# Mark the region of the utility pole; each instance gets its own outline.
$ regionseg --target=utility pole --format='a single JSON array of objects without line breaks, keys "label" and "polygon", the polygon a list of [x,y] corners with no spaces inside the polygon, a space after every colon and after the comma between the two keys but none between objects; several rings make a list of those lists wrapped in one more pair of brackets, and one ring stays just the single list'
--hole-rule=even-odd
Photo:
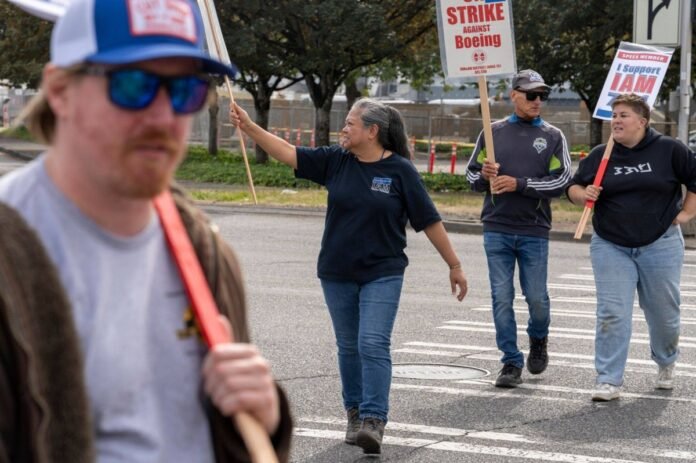
[{"label": "utility pole", "polygon": [[690,105],[691,96],[690,91],[692,56],[691,52],[692,44],[692,0],[682,0],[681,4],[682,8],[681,15],[681,37],[680,42],[681,46],[680,63],[680,100],[678,126],[678,137],[683,143],[688,144]]}]

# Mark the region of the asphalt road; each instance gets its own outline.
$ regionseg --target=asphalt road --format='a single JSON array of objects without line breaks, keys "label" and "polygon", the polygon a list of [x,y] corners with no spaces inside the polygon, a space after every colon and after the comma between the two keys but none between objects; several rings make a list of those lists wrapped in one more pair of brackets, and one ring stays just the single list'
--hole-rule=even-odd
[{"label": "asphalt road", "polygon": [[[390,417],[381,461],[416,462],[505,462],[542,461],[588,463],[696,461],[696,326],[696,253],[688,250],[683,279],[682,354],[677,371],[676,388],[671,392],[653,390],[656,368],[650,359],[646,326],[640,309],[636,309],[633,336],[622,399],[606,404],[592,403],[589,395],[593,386],[594,288],[587,244],[552,241],[549,283],[552,298],[551,361],[548,370],[535,378],[525,372],[523,387],[513,390],[495,389],[491,383],[500,367],[491,317],[486,264],[480,235],[451,234],[469,278],[470,294],[459,304],[449,293],[447,269],[423,234],[410,233],[408,251],[410,262],[393,339],[394,369],[403,372],[402,363],[458,365],[483,369],[487,375],[475,380],[393,378]],[[207,209],[240,256],[246,275],[254,339],[272,363],[275,374],[289,394],[297,423],[292,462],[344,462],[367,461],[359,449],[342,443],[344,424],[333,334],[314,269],[323,227],[323,217],[253,214],[237,209],[215,206]],[[520,346],[527,350],[525,304],[519,299]]]},{"label": "asphalt road", "polygon": [[[450,234],[468,275],[470,294],[459,304],[449,293],[448,270],[423,234],[409,233],[409,265],[393,339],[393,358],[397,377],[415,371],[402,365],[415,362],[423,379],[395,377],[392,384],[390,421],[387,427],[382,461],[499,463],[533,461],[585,463],[696,462],[696,284],[696,252],[688,249],[682,284],[682,355],[678,364],[676,386],[673,392],[653,390],[656,368],[650,359],[646,325],[640,310],[636,308],[633,337],[622,399],[602,405],[589,401],[593,385],[594,289],[587,243],[551,240],[549,284],[552,299],[551,362],[547,372],[534,378],[525,372],[523,386],[514,390],[495,389],[491,383],[500,367],[491,317],[486,264],[480,234]],[[246,276],[253,338],[273,365],[274,374],[288,392],[297,425],[292,462],[352,462],[374,460],[363,456],[360,449],[342,443],[344,423],[333,333],[315,272],[324,214],[249,213],[249,209],[207,205],[206,209],[239,254]],[[482,369],[485,376],[468,380],[452,379],[453,365]],[[526,350],[524,301],[517,300],[520,346]],[[0,154],[0,175],[22,164]],[[431,364],[445,365],[448,373],[436,376],[425,370]]]}]

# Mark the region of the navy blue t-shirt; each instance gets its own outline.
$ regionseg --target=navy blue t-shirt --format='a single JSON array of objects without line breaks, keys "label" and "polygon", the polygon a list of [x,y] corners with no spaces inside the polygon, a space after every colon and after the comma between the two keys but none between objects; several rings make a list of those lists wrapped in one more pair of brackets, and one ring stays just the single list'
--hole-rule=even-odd
[{"label": "navy blue t-shirt", "polygon": [[355,156],[337,145],[315,149],[298,147],[296,177],[310,180],[325,186],[328,191],[328,204],[322,241],[318,262],[318,276],[323,279],[349,281],[364,283],[386,276],[402,275],[409,262],[404,251],[406,245],[406,225],[408,220],[416,231],[420,231],[441,219],[427,192],[419,174],[410,161],[396,154],[373,163],[360,162]]}]

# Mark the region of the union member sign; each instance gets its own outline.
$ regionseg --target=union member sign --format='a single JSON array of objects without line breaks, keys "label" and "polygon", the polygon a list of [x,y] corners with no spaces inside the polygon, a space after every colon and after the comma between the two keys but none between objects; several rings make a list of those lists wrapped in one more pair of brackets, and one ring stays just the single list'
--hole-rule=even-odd
[{"label": "union member sign", "polygon": [[447,77],[462,77],[508,75],[516,72],[516,66],[511,4],[511,0],[436,0],[440,50],[443,69]]},{"label": "union member sign", "polygon": [[605,120],[611,120],[612,116],[611,104],[616,97],[625,93],[634,93],[640,95],[647,103],[652,108],[657,97],[674,50],[672,49],[626,42],[621,42],[618,49],[604,85],[594,112],[593,117]]}]

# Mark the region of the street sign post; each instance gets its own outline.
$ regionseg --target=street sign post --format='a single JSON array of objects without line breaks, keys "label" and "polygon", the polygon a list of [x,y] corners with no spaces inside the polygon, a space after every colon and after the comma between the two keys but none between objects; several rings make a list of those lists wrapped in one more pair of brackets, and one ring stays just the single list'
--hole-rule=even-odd
[{"label": "street sign post", "polygon": [[633,38],[634,42],[648,45],[679,46],[680,42],[680,25],[681,21],[680,14],[682,0],[634,0],[634,11]]}]

